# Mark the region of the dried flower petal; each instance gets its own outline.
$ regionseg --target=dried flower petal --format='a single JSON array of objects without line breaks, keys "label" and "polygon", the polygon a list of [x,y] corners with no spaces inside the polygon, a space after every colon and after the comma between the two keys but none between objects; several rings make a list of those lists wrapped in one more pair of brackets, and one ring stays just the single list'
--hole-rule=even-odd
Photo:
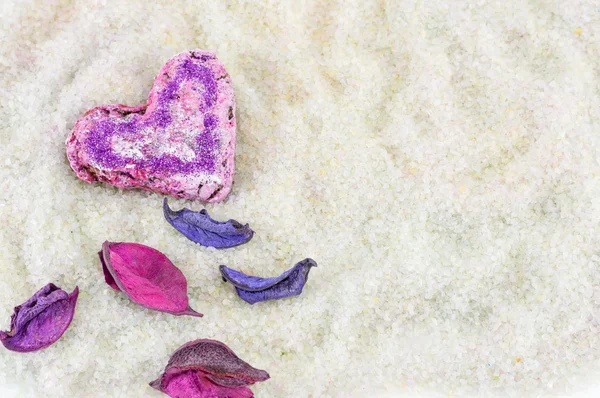
[{"label": "dried flower petal", "polygon": [[167,394],[171,397],[204,398],[228,397],[233,398],[250,398],[254,396],[252,392],[247,386],[257,382],[266,380],[270,377],[267,372],[255,368],[243,361],[228,347],[219,341],[204,339],[187,342],[173,353],[161,377],[150,383],[152,387]]},{"label": "dried flower petal", "polygon": [[277,299],[285,298],[301,294],[303,288],[307,280],[310,269],[317,266],[314,260],[307,258],[298,263],[293,267],[277,277],[265,278],[250,276],[222,265],[219,267],[224,281],[229,281],[234,285],[239,296],[245,301],[251,304],[258,302]]},{"label": "dried flower petal", "polygon": [[231,219],[225,222],[219,222],[211,218],[205,209],[198,212],[192,211],[186,208],[175,212],[170,209],[166,197],[163,203],[163,209],[165,218],[172,226],[189,239],[196,243],[209,247],[222,248],[228,248],[237,246],[246,243],[252,239],[254,232],[248,224],[244,225],[236,221]]},{"label": "dried flower petal", "polygon": [[253,398],[254,394],[249,388],[244,386],[240,387],[223,387],[213,383],[203,376],[201,372],[189,371],[177,374],[171,378],[162,391],[170,397],[185,398]]},{"label": "dried flower petal", "polygon": [[48,347],[59,339],[70,325],[74,314],[79,291],[77,287],[69,294],[50,282],[38,291],[24,303],[14,308],[14,312],[11,318],[11,330],[7,332],[0,331],[0,340],[5,347],[11,351],[24,352],[36,351]]},{"label": "dried flower petal", "polygon": [[189,307],[187,293],[187,280],[181,271],[163,254],[157,250],[147,246],[135,243],[113,243],[106,241],[103,245],[102,250],[99,254],[106,282],[114,289],[123,292],[134,302],[147,308],[179,315],[188,315],[201,317],[202,315]]}]

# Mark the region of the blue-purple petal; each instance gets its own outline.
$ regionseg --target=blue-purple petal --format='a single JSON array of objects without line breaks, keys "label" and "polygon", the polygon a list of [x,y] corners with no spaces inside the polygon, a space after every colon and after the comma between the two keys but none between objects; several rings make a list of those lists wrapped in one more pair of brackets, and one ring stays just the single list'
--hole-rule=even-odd
[{"label": "blue-purple petal", "polygon": [[222,265],[219,267],[224,281],[230,281],[235,287],[239,297],[250,304],[263,301],[280,299],[300,295],[307,281],[309,272],[311,268],[318,265],[314,260],[307,258],[294,266],[277,277],[265,278],[250,276]]},{"label": "blue-purple petal", "polygon": [[166,197],[163,203],[163,210],[165,218],[175,229],[194,242],[207,247],[224,248],[234,247],[246,243],[252,239],[254,232],[247,224],[243,225],[235,220],[231,219],[225,222],[220,222],[211,218],[205,209],[197,212],[185,208],[178,211],[170,210]]}]

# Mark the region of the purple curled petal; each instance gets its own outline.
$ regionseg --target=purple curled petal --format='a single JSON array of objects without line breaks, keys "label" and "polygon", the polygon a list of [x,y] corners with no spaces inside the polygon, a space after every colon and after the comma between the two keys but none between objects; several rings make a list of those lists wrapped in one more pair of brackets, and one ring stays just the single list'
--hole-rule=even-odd
[{"label": "purple curled petal", "polygon": [[32,352],[48,347],[59,339],[70,325],[74,314],[79,291],[77,287],[69,294],[55,285],[50,283],[39,290],[29,299],[24,303],[16,307],[11,318],[11,330],[7,332],[0,332],[0,339],[5,347],[11,351],[24,352]]},{"label": "purple curled petal", "polygon": [[278,276],[277,277],[265,278],[247,275],[240,271],[235,270],[222,265],[219,267],[224,281],[229,281],[236,287],[246,291],[254,292],[255,291],[261,291],[270,288],[284,280],[300,267],[298,263],[297,265]]},{"label": "purple curled petal", "polygon": [[239,297],[250,304],[258,302],[285,298],[300,295],[307,281],[310,268],[318,266],[314,260],[308,258],[296,264],[295,266],[276,277],[268,278],[262,278],[254,276],[250,276],[222,265],[220,267],[220,271],[224,281],[230,281],[235,287]]},{"label": "purple curled petal", "polygon": [[186,208],[178,211],[174,211],[169,208],[167,199],[165,198],[163,204],[163,212],[166,219],[173,227],[189,239],[194,242],[204,246],[219,248],[217,249],[234,247],[246,243],[252,239],[254,232],[247,224],[243,225],[236,221],[231,219],[225,222],[219,222],[211,218],[205,209],[198,212],[192,211]]}]

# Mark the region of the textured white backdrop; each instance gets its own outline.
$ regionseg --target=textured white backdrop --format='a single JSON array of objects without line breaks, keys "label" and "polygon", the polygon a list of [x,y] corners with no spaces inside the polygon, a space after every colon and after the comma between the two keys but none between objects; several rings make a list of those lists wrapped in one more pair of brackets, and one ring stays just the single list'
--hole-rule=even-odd
[{"label": "textured white backdrop", "polygon": [[[188,340],[206,337],[223,341],[252,365],[268,370],[272,379],[253,388],[258,397],[349,397],[380,396],[433,388],[447,396],[505,394],[520,396],[561,392],[600,369],[600,152],[600,5],[595,1],[534,0],[478,1],[362,1],[7,1],[0,1],[0,327],[7,328],[12,308],[50,280],[69,291],[77,284],[82,290],[73,324],[60,341],[44,351],[26,355],[0,350],[0,384],[22,385],[25,397],[160,397],[146,385],[159,374],[172,351]],[[70,170],[64,152],[64,140],[77,118],[90,108],[103,103],[141,104],[160,66],[175,53],[195,48],[215,50],[233,78],[238,110],[237,172],[233,192],[225,203],[207,206],[212,216],[251,223],[257,234],[248,245],[225,251],[201,248],[180,236],[163,220],[160,195],[83,183]],[[142,309],[105,285],[96,254],[104,240],[141,242],[163,251],[188,277],[192,307],[205,314],[204,318],[181,318]],[[217,266],[224,264],[263,276],[276,275],[309,255],[319,263],[300,298],[249,306],[236,297],[231,286],[220,282]],[[173,200],[170,205],[201,209],[201,204]]]}]

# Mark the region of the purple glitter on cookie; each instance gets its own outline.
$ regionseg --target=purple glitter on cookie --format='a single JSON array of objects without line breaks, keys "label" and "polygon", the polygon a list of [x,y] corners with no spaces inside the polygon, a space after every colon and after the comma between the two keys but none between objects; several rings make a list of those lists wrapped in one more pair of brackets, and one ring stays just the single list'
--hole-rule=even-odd
[{"label": "purple glitter on cookie", "polygon": [[[193,64],[190,60],[186,60],[179,67],[175,76],[169,82],[158,98],[158,105],[155,112],[145,119],[143,115],[132,113],[130,121],[118,123],[108,120],[108,124],[99,123],[91,131],[87,139],[87,143],[90,148],[90,156],[93,161],[104,167],[122,166],[135,160],[133,158],[116,156],[111,150],[111,140],[116,136],[130,136],[135,137],[141,129],[156,127],[165,129],[172,123],[171,106],[180,97],[177,93],[186,80],[196,80],[201,82],[205,89],[203,96],[204,102],[199,108],[210,109],[215,101],[216,91],[215,80],[209,69]],[[191,172],[196,169],[211,173],[214,172],[214,160],[213,151],[217,143],[213,134],[216,122],[213,114],[205,113],[203,122],[204,130],[197,138],[196,156],[193,161],[185,162],[174,156],[151,157],[136,162],[139,167],[156,172],[164,171],[177,172]]]},{"label": "purple glitter on cookie", "polygon": [[72,167],[79,177],[88,182],[102,181],[124,188],[139,188],[189,199],[198,199],[215,202],[223,200],[230,191],[234,169],[235,131],[235,104],[230,78],[213,53],[194,51],[177,55],[166,64],[158,74],[146,104],[135,107],[120,105],[108,105],[95,108],[86,113],[76,124],[67,141],[67,154]]}]

